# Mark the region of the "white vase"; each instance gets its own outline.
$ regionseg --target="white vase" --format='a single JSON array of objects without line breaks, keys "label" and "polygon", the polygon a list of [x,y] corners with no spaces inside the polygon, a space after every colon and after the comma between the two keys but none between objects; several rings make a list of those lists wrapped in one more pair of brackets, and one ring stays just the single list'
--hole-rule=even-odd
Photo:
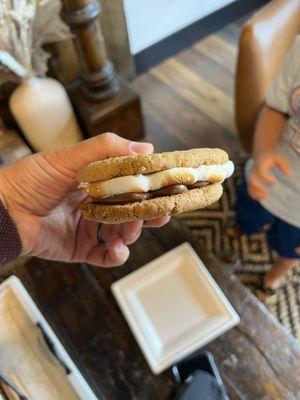
[{"label": "white vase", "polygon": [[12,113],[29,142],[36,151],[41,151],[55,148],[75,143],[83,139],[83,136],[78,125],[73,109],[65,89],[61,83],[54,79],[50,78],[41,78],[33,77],[21,84],[13,93],[10,99],[10,108]]}]

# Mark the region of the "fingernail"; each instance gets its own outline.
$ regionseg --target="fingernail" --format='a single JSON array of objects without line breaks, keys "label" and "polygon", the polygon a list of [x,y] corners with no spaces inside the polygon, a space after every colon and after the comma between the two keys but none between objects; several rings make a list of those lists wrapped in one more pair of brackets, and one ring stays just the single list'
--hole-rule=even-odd
[{"label": "fingernail", "polygon": [[129,145],[129,147],[132,153],[146,153],[144,154],[152,153],[154,150],[154,146],[150,143],[131,142]]},{"label": "fingernail", "polygon": [[122,253],[126,251],[127,251],[127,246],[123,243],[120,242],[116,247],[116,249],[118,253]]},{"label": "fingernail", "polygon": [[129,249],[125,244],[121,243],[119,243],[116,247],[116,253],[119,260],[123,263],[128,259],[129,255]]}]

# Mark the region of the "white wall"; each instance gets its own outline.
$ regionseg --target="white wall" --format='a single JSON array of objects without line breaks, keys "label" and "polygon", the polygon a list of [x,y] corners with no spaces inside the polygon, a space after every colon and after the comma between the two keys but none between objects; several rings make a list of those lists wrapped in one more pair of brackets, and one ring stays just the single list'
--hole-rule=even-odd
[{"label": "white wall", "polygon": [[201,18],[236,0],[124,0],[126,17],[128,28],[131,52],[135,54],[196,21]]}]

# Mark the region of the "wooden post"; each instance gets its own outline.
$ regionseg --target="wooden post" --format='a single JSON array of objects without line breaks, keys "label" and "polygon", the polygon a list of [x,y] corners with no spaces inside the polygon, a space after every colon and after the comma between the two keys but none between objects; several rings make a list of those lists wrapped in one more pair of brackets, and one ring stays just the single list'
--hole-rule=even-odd
[{"label": "wooden post", "polygon": [[81,68],[80,75],[83,82],[83,90],[89,99],[100,100],[107,99],[115,95],[119,89],[119,83],[114,73],[114,66],[108,58],[104,40],[99,20],[99,16],[101,12],[101,7],[97,0],[63,0],[64,7],[62,15],[63,19],[67,22],[75,36],[75,40]]},{"label": "wooden post", "polygon": [[132,140],[140,138],[143,132],[143,122],[140,101],[138,96],[123,79],[115,75],[113,65],[108,58],[99,20],[101,8],[97,0],[62,0],[64,6],[62,16],[74,33],[76,47],[80,63],[80,75],[81,79],[69,87],[69,93],[81,125],[83,131],[88,137],[110,131]]}]

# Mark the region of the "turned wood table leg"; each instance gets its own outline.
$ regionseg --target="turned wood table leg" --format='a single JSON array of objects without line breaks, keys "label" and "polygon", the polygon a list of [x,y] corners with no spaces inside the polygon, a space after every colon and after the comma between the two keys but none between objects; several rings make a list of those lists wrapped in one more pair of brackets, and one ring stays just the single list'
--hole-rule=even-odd
[{"label": "turned wood table leg", "polygon": [[112,62],[108,59],[104,39],[99,20],[99,16],[101,12],[101,7],[97,0],[63,0],[63,11],[62,16],[65,21],[70,27],[75,36],[75,43],[79,57],[81,70],[80,73],[83,83],[83,90],[88,98],[96,100],[105,100],[115,95],[119,89],[119,83],[114,73],[114,68]]}]

